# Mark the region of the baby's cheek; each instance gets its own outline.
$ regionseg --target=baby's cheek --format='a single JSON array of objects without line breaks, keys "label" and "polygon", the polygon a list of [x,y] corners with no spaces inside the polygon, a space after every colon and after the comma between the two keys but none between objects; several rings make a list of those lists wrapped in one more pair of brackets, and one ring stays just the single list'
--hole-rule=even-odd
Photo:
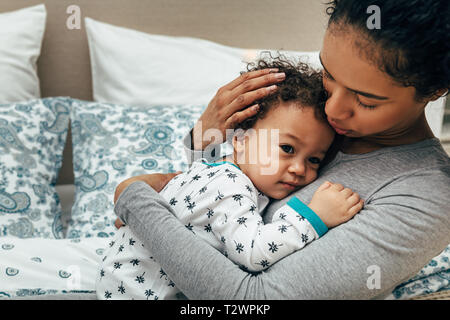
[{"label": "baby's cheek", "polygon": [[311,183],[315,180],[317,179],[317,171],[315,170],[310,170],[308,173],[306,180],[307,180],[305,184],[306,185]]}]

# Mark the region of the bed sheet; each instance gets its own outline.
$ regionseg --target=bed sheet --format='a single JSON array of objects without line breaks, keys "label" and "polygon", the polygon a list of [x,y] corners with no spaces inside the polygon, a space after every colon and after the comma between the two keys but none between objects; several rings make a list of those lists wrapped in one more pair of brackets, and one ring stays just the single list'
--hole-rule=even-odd
[{"label": "bed sheet", "polygon": [[[51,300],[86,300],[97,299],[95,291],[95,280],[104,251],[112,240],[98,237],[74,239],[22,239],[14,237],[0,237],[0,299],[28,299]],[[439,255],[431,260],[418,274],[399,286],[389,295],[386,299],[412,299],[429,295],[438,292],[450,292],[450,245]]]},{"label": "bed sheet", "polygon": [[103,255],[103,251],[111,240],[106,238],[60,239],[46,239],[42,238],[30,239],[23,239],[12,237],[0,237],[0,299],[11,299],[30,298],[46,296],[50,299],[90,299],[95,298],[95,281],[100,261]]}]

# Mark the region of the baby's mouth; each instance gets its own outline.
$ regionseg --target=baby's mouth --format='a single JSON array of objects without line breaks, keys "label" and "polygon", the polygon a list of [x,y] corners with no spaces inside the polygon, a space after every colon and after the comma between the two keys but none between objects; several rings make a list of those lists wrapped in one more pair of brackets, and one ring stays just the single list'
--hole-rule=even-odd
[{"label": "baby's mouth", "polygon": [[301,186],[299,184],[286,182],[281,181],[280,184],[284,187],[288,189],[293,190],[297,189]]}]

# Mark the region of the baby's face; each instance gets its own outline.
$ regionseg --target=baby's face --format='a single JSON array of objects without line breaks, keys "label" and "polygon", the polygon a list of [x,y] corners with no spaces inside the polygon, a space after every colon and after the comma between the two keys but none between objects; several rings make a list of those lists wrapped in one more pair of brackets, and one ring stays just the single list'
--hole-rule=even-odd
[{"label": "baby's face", "polygon": [[300,108],[292,104],[285,103],[269,111],[264,118],[257,121],[254,127],[245,134],[244,138],[233,142],[235,149],[235,160],[241,169],[252,181],[259,190],[268,196],[275,199],[281,199],[293,192],[315,180],[320,163],[323,159],[334,138],[334,130],[324,121],[317,120],[312,107]]}]

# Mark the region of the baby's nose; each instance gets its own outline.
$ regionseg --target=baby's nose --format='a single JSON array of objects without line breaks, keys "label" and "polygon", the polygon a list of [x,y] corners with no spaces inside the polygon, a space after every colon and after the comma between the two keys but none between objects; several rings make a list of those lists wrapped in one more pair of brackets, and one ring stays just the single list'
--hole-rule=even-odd
[{"label": "baby's nose", "polygon": [[289,169],[289,172],[293,173],[299,176],[304,176],[306,171],[304,163],[296,161],[292,163]]}]

